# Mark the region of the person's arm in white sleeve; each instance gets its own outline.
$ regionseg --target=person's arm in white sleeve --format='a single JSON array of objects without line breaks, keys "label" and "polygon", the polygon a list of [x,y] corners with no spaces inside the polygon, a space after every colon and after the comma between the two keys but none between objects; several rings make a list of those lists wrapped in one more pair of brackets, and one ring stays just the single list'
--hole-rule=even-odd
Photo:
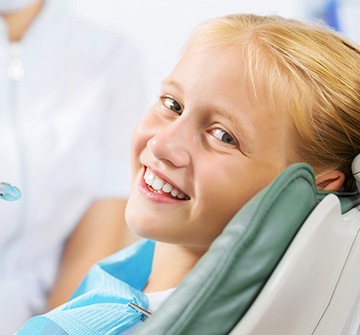
[{"label": "person's arm in white sleeve", "polygon": [[137,237],[129,230],[125,222],[124,212],[127,198],[130,191],[130,145],[132,130],[142,115],[144,110],[145,92],[144,74],[141,60],[138,54],[129,51],[113,57],[114,66],[108,66],[110,73],[108,102],[109,106],[105,112],[102,149],[104,158],[102,176],[99,181],[97,200],[90,206],[65,246],[55,285],[49,295],[49,308],[53,308],[64,302],[69,298],[88,270],[94,263],[135,241]]}]

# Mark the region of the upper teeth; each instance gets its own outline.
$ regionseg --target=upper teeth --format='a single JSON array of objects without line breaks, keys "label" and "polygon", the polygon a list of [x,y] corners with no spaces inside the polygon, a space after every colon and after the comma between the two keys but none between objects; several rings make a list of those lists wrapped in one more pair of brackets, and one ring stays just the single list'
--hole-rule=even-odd
[{"label": "upper teeth", "polygon": [[170,194],[174,197],[175,197],[179,199],[185,199],[186,195],[178,190],[170,184],[165,181],[159,177],[154,175],[151,171],[147,170],[146,171],[144,177],[145,183],[153,188],[154,190],[159,191],[161,190],[162,192]]}]

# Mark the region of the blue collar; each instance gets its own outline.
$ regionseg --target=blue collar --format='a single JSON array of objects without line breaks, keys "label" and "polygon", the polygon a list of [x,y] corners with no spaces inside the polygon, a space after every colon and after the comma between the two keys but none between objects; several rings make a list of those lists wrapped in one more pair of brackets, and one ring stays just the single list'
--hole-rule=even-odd
[{"label": "blue collar", "polygon": [[148,299],[142,291],[151,272],[155,242],[147,240],[142,240],[94,265],[68,302],[44,315],[31,318],[16,335],[34,334],[49,334],[49,328],[52,334],[64,334],[75,335],[94,334],[101,335],[116,334],[140,321],[143,315],[129,305],[129,301],[145,309],[148,309]]}]

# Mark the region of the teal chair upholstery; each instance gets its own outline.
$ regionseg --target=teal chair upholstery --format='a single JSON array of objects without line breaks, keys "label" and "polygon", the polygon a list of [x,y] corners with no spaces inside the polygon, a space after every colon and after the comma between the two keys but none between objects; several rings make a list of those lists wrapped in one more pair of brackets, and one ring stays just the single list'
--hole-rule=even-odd
[{"label": "teal chair upholstery", "polygon": [[[336,204],[334,211],[341,218],[349,212],[356,211],[355,218],[356,223],[351,235],[354,241],[357,235],[356,230],[360,228],[360,221],[357,209],[352,209],[359,204],[359,194],[330,194],[316,190],[313,170],[308,164],[297,163],[284,170],[275,181],[249,201],[234,217],[185,279],[165,303],[136,331],[136,335],[154,334],[159,335],[173,335],[177,334],[196,335],[210,335],[235,334],[239,335],[298,334],[278,327],[274,333],[271,329],[271,319],[264,322],[275,303],[273,289],[280,291],[281,296],[282,287],[277,287],[280,278],[286,278],[283,274],[286,268],[287,254],[302,229],[303,225],[320,203],[329,198]],[[285,299],[285,303],[280,303],[275,326],[287,320],[288,329],[293,329],[289,314],[285,312],[286,320],[281,320],[285,308],[291,309],[297,301]],[[307,290],[307,280],[312,281],[317,274],[301,274],[302,287],[296,286],[296,295]],[[352,316],[356,311],[355,305],[357,297],[348,309],[347,327],[350,327]],[[300,321],[299,334],[312,334],[313,327],[303,328]],[[348,249],[344,249],[342,261],[346,260]],[[335,287],[338,281],[335,277],[330,279]],[[338,335],[343,333],[323,332],[324,335],[334,334]],[[319,320],[315,319],[313,323],[318,326]],[[323,306],[325,310],[328,302],[324,301]],[[285,294],[292,290],[290,285]],[[351,238],[347,237],[350,245]],[[300,309],[295,309],[298,314]],[[305,234],[305,240],[309,236]],[[317,268],[321,269],[320,263]],[[321,309],[320,314],[324,314]]]}]

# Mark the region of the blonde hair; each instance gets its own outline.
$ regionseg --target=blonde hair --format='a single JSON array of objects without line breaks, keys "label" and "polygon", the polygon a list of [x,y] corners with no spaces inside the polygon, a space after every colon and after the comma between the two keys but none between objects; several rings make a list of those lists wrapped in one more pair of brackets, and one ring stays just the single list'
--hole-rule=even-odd
[{"label": "blonde hair", "polygon": [[291,133],[293,137],[296,159],[310,163],[317,174],[332,170],[341,170],[352,184],[351,162],[360,151],[360,50],[343,37],[324,26],[306,24],[295,20],[272,16],[260,16],[249,14],[239,14],[212,19],[206,22],[196,30],[187,45],[188,50],[209,45],[225,47],[234,47],[245,62],[247,72],[255,95],[271,108],[279,109],[290,121]]}]

